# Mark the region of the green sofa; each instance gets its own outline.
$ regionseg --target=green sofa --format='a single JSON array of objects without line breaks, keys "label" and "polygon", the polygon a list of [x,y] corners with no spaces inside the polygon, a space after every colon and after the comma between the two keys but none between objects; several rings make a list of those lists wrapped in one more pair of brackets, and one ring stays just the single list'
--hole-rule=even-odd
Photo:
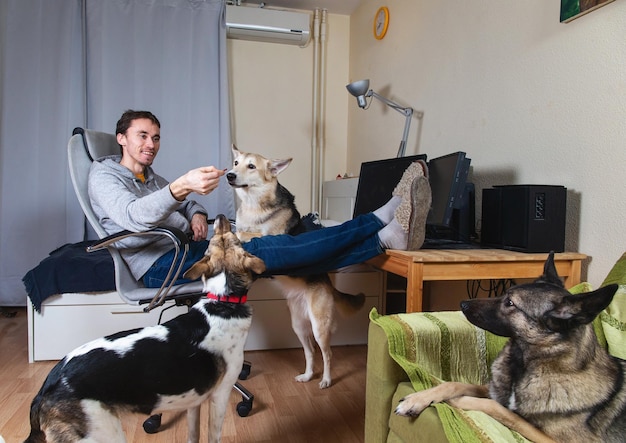
[{"label": "green sofa", "polygon": [[[391,442],[464,442],[525,442],[524,438],[482,413],[474,411],[461,411],[444,404],[429,406],[417,419],[396,416],[394,410],[401,398],[412,392],[430,387],[442,381],[459,381],[480,384],[486,384],[490,377],[490,366],[506,340],[471,325],[460,312],[415,313],[383,316],[373,310],[370,314],[367,367],[365,425],[365,443]],[[613,283],[620,285],[612,303],[594,322],[594,328],[600,342],[614,355],[626,360],[626,252],[616,263],[602,285]],[[573,288],[571,292],[585,292],[591,290],[589,283],[582,283]]]}]

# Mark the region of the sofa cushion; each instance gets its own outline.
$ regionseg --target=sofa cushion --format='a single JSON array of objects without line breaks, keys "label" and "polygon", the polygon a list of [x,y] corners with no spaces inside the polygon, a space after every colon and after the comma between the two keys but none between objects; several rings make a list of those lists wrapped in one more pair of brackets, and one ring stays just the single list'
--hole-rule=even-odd
[{"label": "sofa cushion", "polygon": [[616,262],[600,286],[605,286],[611,284],[618,284],[618,289],[612,302],[606,310],[595,321],[593,326],[597,326],[599,320],[602,327],[602,331],[606,339],[609,352],[613,355],[626,360],[626,253],[624,253]]},{"label": "sofa cushion", "polygon": [[601,286],[605,286],[611,284],[626,285],[626,253],[624,253],[616,262],[601,285]]},{"label": "sofa cushion", "polygon": [[612,302],[598,317],[595,322],[599,319],[602,329],[603,334],[606,340],[608,350],[610,354],[622,359],[626,359],[626,285],[619,285]]}]

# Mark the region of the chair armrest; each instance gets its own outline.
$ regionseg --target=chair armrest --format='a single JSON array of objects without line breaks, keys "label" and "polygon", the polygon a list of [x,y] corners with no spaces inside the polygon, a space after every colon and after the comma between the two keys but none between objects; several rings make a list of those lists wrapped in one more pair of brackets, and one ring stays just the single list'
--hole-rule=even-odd
[{"label": "chair armrest", "polygon": [[173,244],[179,248],[183,248],[190,243],[189,239],[184,232],[174,227],[163,226],[161,227],[156,227],[145,231],[133,232],[128,230],[124,230],[101,239],[97,242],[87,248],[87,252],[93,252],[111,246],[115,243],[128,237],[152,235],[166,236],[172,240]]},{"label": "chair armrest", "polygon": [[[178,278],[182,269],[189,247],[190,240],[184,232],[177,228],[166,226],[160,226],[144,231],[134,232],[126,230],[110,235],[104,238],[87,248],[87,252],[93,252],[105,248],[111,248],[117,242],[130,237],[145,236],[161,236],[169,238],[172,242],[175,252],[170,269],[162,285],[157,291],[152,299],[144,309],[145,313],[157,307],[163,305],[174,283]],[[177,266],[178,257],[182,250],[182,256],[179,265]]]}]

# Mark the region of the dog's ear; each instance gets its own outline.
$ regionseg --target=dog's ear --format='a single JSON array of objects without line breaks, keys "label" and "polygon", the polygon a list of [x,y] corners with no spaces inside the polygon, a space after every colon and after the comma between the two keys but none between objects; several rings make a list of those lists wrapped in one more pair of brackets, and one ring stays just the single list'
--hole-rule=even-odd
[{"label": "dog's ear", "polygon": [[538,278],[534,283],[546,283],[558,286],[564,288],[563,282],[559,276],[556,269],[554,262],[554,253],[555,252],[551,251],[544,265],[544,270],[543,275]]},{"label": "dog's ear", "polygon": [[268,169],[273,177],[278,176],[281,172],[287,168],[292,161],[292,158],[285,159],[273,159],[268,161]]},{"label": "dog's ear", "polygon": [[213,266],[211,262],[210,257],[206,256],[200,260],[195,263],[184,273],[183,277],[188,279],[195,280],[203,276],[209,276],[212,272]]},{"label": "dog's ear", "polygon": [[251,270],[257,274],[262,274],[267,269],[263,260],[251,254],[247,253],[246,252],[246,256],[244,260],[244,264],[245,268]]},{"label": "dog's ear", "polygon": [[240,153],[240,152],[236,146],[237,145],[232,144],[231,146],[231,150],[233,155],[233,159],[237,157]]},{"label": "dog's ear", "polygon": [[545,314],[544,319],[549,328],[556,332],[565,332],[572,329],[577,326],[587,324],[594,320],[596,316],[606,308],[611,302],[618,287],[615,283],[591,292],[579,294],[574,294],[563,297],[561,303],[553,309]]}]

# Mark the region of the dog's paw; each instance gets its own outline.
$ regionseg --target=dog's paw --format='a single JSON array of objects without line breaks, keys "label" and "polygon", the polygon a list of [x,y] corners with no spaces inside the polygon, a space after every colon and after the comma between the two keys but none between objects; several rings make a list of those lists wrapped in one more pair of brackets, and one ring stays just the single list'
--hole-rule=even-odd
[{"label": "dog's paw", "polygon": [[423,396],[419,393],[415,393],[409,395],[401,400],[397,407],[396,406],[395,412],[397,415],[411,417],[416,417],[421,414],[422,411],[431,404],[431,400]]},{"label": "dog's paw", "polygon": [[330,387],[332,383],[332,381],[330,378],[328,379],[325,378],[320,381],[319,386],[320,389],[324,389]]},{"label": "dog's paw", "polygon": [[295,377],[295,379],[296,381],[301,383],[308,382],[312,379],[313,375],[312,373],[304,373]]}]

